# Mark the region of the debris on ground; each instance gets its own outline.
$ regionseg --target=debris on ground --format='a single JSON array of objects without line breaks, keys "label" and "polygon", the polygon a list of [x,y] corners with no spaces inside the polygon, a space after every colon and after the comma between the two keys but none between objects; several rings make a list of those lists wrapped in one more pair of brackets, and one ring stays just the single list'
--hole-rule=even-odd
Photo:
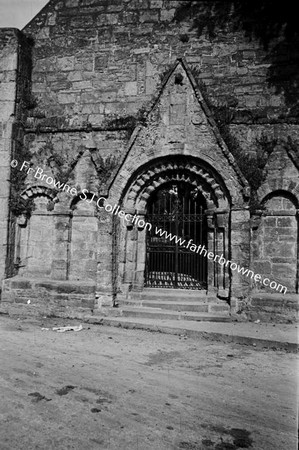
[{"label": "debris on ground", "polygon": [[61,396],[66,395],[71,391],[77,387],[72,385],[68,385],[60,389],[58,389],[56,390],[56,394]]},{"label": "debris on ground", "polygon": [[92,413],[96,413],[101,412],[101,409],[96,408],[92,408],[91,411]]},{"label": "debris on ground", "polygon": [[40,392],[32,392],[34,393],[30,393],[27,395],[33,397],[32,402],[35,402],[36,403],[42,400],[51,401],[52,399],[47,398],[39,393]]},{"label": "debris on ground", "polygon": [[76,331],[80,331],[84,328],[83,327],[81,324],[78,326],[67,326],[59,327],[55,327],[51,330],[58,332],[62,332],[73,331],[78,332]]}]

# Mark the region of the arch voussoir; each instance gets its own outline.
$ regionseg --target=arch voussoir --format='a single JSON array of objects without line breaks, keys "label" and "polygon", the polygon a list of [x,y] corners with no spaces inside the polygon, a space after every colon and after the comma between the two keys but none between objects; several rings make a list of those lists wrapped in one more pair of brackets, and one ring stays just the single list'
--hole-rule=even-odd
[{"label": "arch voussoir", "polygon": [[205,168],[195,163],[190,163],[190,161],[178,160],[173,159],[172,161],[154,163],[139,174],[131,185],[123,200],[127,209],[129,205],[136,210],[142,210],[146,207],[146,203],[150,195],[163,184],[173,181],[184,181],[191,184],[200,191],[205,198],[209,209],[228,209],[229,205],[227,196],[223,188],[211,173]]}]

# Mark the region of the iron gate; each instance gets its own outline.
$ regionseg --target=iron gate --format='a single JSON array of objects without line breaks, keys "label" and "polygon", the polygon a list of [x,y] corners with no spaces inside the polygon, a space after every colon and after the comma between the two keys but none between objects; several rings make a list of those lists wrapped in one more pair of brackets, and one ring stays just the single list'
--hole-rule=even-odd
[{"label": "iron gate", "polygon": [[197,189],[184,182],[172,183],[156,191],[150,200],[148,210],[147,221],[152,224],[152,228],[147,234],[147,242],[145,278],[145,286],[157,288],[206,289],[207,281],[207,266],[205,256],[196,251],[199,244],[206,245],[207,235],[206,218],[204,212],[206,207],[204,199]]}]

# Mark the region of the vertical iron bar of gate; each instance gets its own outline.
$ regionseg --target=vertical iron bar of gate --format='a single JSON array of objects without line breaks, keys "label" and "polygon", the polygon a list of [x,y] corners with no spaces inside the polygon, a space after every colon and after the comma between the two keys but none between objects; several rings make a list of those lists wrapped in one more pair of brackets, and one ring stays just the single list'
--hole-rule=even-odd
[{"label": "vertical iron bar of gate", "polygon": [[[168,283],[168,273],[169,267],[168,248],[168,244],[167,240],[164,236],[163,238],[164,242],[163,241],[162,261],[161,268],[162,266],[162,271],[163,287],[167,287]],[[164,193],[164,199],[162,205],[162,211],[160,208],[160,214],[164,215],[163,216],[163,229],[167,231],[168,233],[168,218],[169,204],[170,200],[169,196]]]},{"label": "vertical iron bar of gate", "polygon": [[[199,222],[200,226],[199,230],[200,236],[200,243],[203,244],[202,239],[203,236],[202,235],[203,221],[202,223],[203,218],[202,211],[202,206],[200,206],[200,212],[199,210],[200,215],[200,219]],[[204,280],[203,279],[204,268],[203,267],[203,258],[201,255],[199,259],[200,269],[200,281]]]},{"label": "vertical iron bar of gate", "polygon": [[[188,240],[190,239],[194,240],[194,229],[196,228],[195,223],[195,221],[192,215],[190,217],[190,214],[194,213],[194,211],[192,207],[191,199],[189,196],[189,205],[188,212],[189,216],[188,223],[188,236],[189,234]],[[189,276],[189,280],[191,277],[191,283],[193,279],[196,279],[194,275],[195,264],[195,260],[196,260],[195,256],[189,249],[189,270],[188,272]]]},{"label": "vertical iron bar of gate", "polygon": [[[178,286],[178,267],[179,269],[178,259],[179,255],[178,254],[178,244],[176,241],[175,246],[175,281],[174,281],[176,289]],[[178,200],[177,203],[175,211],[175,232],[176,236],[178,236],[179,230],[178,221],[179,223],[178,208]]]},{"label": "vertical iron bar of gate", "polygon": [[[191,282],[192,284],[192,278],[191,280],[192,274],[192,255],[190,249],[187,252],[187,283],[192,287]],[[192,238],[191,233],[191,218],[190,214],[192,213],[191,208],[191,200],[189,195],[188,200],[188,205],[186,218],[187,222],[188,236],[188,240]]]}]

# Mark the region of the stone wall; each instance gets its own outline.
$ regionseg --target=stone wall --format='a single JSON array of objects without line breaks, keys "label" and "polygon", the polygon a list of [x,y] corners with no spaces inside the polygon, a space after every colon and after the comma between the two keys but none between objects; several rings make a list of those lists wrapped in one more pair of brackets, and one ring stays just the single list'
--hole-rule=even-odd
[{"label": "stone wall", "polygon": [[0,31],[0,56],[1,60],[0,75],[0,168],[0,259],[0,278],[3,279],[5,275],[5,266],[7,253],[6,251],[7,247],[9,212],[8,202],[10,191],[9,179],[10,177],[10,164],[12,148],[12,135],[13,117],[15,112],[17,72],[18,62],[18,35],[17,30],[9,30],[5,29]]},{"label": "stone wall", "polygon": [[[115,117],[126,117],[137,114],[141,107],[145,107],[158,92],[157,88],[163,76],[179,57],[184,57],[207,89],[207,93],[217,105],[230,105],[233,109],[235,122],[244,122],[246,115],[264,122],[276,119],[285,109],[283,96],[267,83],[268,72],[271,65],[267,58],[271,49],[265,51],[259,42],[246,39],[243,32],[219,32],[212,42],[205,34],[199,37],[196,31],[191,29],[192,21],[173,22],[176,9],[183,1],[144,0],[140,1],[106,0],[94,0],[87,3],[72,1],[51,2],[38,17],[24,29],[25,34],[33,37],[35,42],[33,54],[34,67],[33,74],[33,91],[38,99],[38,107],[34,113],[35,120],[39,119],[40,126],[81,126],[87,123],[97,126],[106,124]],[[282,55],[281,65],[292,64],[287,55]]]},{"label": "stone wall", "polygon": [[1,62],[0,67],[0,246],[1,250],[0,255],[0,279],[13,271],[13,255],[14,225],[12,216],[9,210],[9,197],[13,189],[10,182],[14,183],[13,176],[10,169],[10,161],[16,157],[20,143],[23,145],[22,134],[18,124],[24,117],[22,113],[25,94],[28,89],[29,77],[28,62],[25,61],[27,53],[27,45],[26,40],[22,34],[16,29],[0,29],[0,58]]},{"label": "stone wall", "polygon": [[94,310],[95,306],[95,283],[91,282],[72,282],[52,280],[34,279],[27,279],[23,277],[14,277],[4,281],[3,286],[2,301],[5,307],[9,304],[13,307],[18,305],[22,306],[27,305],[27,314],[46,314],[50,315],[58,312],[66,313],[70,313],[75,310],[90,312]]},{"label": "stone wall", "polygon": [[[120,230],[121,236],[134,235],[133,231],[124,232],[112,220],[112,216],[98,210],[97,205],[83,201],[80,195],[84,189],[110,200],[123,201],[129,183],[137,176],[141,164],[150,164],[155,157],[167,159],[171,153],[207,160],[230,192],[228,202],[235,207],[230,218],[232,226],[221,232],[225,240],[231,232],[231,257],[242,266],[250,265],[258,272],[265,261],[271,264],[271,276],[281,279],[280,271],[289,271],[292,290],[296,289],[297,240],[295,219],[298,206],[294,200],[290,227],[283,226],[280,217],[276,221],[271,232],[280,234],[276,246],[277,256],[266,252],[269,218],[264,217],[262,226],[250,233],[249,210],[241,198],[242,190],[236,182],[231,155],[222,159],[220,148],[224,143],[216,136],[211,145],[209,132],[204,131],[207,122],[215,131],[213,116],[233,145],[236,161],[245,153],[255,155],[258,150],[257,140],[266,135],[269,143],[287,143],[290,136],[296,146],[299,141],[298,118],[288,102],[283,89],[279,89],[268,81],[274,66],[268,55],[276,49],[277,41],[266,50],[258,40],[249,40],[243,31],[237,31],[228,23],[226,29],[218,30],[213,39],[205,33],[199,34],[191,19],[174,20],[179,6],[189,2],[160,0],[52,0],[23,31],[23,38],[17,32],[4,32],[6,47],[11,33],[12,47],[7,54],[22,70],[23,76],[13,80],[9,90],[17,83],[16,97],[17,101],[16,154],[21,162],[27,159],[34,170],[40,167],[45,175],[75,188],[76,196],[56,188],[35,176],[35,171],[23,173],[19,183],[14,184],[14,195],[31,205],[31,217],[26,217],[26,211],[15,213],[17,225],[11,227],[7,275],[14,274],[12,264],[17,265],[19,275],[26,277],[38,276],[60,280],[96,280],[101,303],[115,296],[123,269],[126,243],[118,242],[114,230]],[[280,145],[267,168],[267,178],[263,180],[258,195],[259,202],[273,211],[272,193],[283,189],[282,197],[298,199],[298,169],[286,151]],[[281,51],[275,62],[284,84],[287,72],[296,68],[297,50],[288,53]],[[258,289],[240,275],[232,273],[232,298],[244,298],[251,288]],[[202,106],[206,118],[198,120],[198,103],[192,114],[194,89],[189,83],[191,78],[200,87],[199,98],[203,95],[211,109]],[[175,73],[178,60],[184,61],[188,69],[184,74],[190,90],[186,101],[180,84],[181,68]],[[283,243],[288,237],[294,249],[290,259],[285,259]],[[224,291],[228,290],[228,274],[219,275]],[[151,122],[150,113],[161,102],[162,108]],[[3,208],[2,225],[7,224],[8,211]],[[0,165],[6,173],[9,169],[9,158]],[[23,39],[17,62],[16,55],[18,39]],[[1,190],[7,203],[8,183]],[[143,130],[140,136],[133,132],[138,124]],[[283,160],[285,164],[283,171],[274,164]],[[7,109],[6,122],[13,112]],[[202,1],[202,8],[208,7],[209,2]],[[257,249],[262,238],[264,247]],[[18,167],[12,174],[21,174]],[[144,267],[138,259],[137,267]]]},{"label": "stone wall", "polygon": [[285,293],[287,291],[282,287],[286,287],[289,293],[295,293],[297,290],[297,284],[296,280],[297,274],[297,255],[298,251],[297,244],[298,225],[297,221],[295,208],[291,201],[286,198],[277,196],[272,198],[267,203],[267,212],[262,216],[260,225],[254,232],[252,245],[254,262],[253,265],[255,272],[267,278],[273,283],[270,288],[270,281],[267,281],[268,286],[258,283],[255,284],[255,289],[269,292],[273,292],[272,286],[279,292]]},{"label": "stone wall", "polygon": [[[240,150],[255,152],[255,139],[263,133],[284,137],[292,134],[292,130],[285,123],[293,124],[294,120],[285,102],[283,90],[278,90],[269,80],[272,66],[268,56],[275,47],[276,42],[266,51],[258,40],[248,40],[242,32],[233,32],[228,25],[226,32],[219,31],[212,41],[204,32],[200,37],[192,25],[192,20],[173,21],[178,7],[186,2],[180,1],[146,0],[142,1],[94,0],[87,3],[69,2],[50,2],[40,15],[25,28],[24,32],[34,39],[33,60],[33,92],[38,105],[32,112],[28,123],[33,132],[38,125],[39,131],[67,129],[84,131],[93,128],[103,156],[124,150],[126,142],[121,136],[120,149],[111,138],[107,140],[107,130],[111,128],[131,128],[159,94],[161,83],[178,58],[185,58],[198,82],[204,86],[206,96],[215,108],[226,108],[231,132],[239,143]],[[281,80],[286,79],[284,74],[296,66],[296,52],[291,54],[282,52],[277,56],[276,69],[281,63]],[[54,146],[59,152],[60,138],[52,136]],[[78,141],[84,138],[78,134]]]},{"label": "stone wall", "polygon": [[[286,287],[289,294],[298,292],[298,209],[299,205],[298,198],[299,189],[298,180],[298,161],[288,154],[290,148],[278,145],[269,159],[266,167],[267,177],[258,192],[262,207],[259,216],[253,216],[252,229],[252,261],[255,271],[268,278],[275,283]],[[253,290],[275,293],[275,290],[254,282]]]}]

